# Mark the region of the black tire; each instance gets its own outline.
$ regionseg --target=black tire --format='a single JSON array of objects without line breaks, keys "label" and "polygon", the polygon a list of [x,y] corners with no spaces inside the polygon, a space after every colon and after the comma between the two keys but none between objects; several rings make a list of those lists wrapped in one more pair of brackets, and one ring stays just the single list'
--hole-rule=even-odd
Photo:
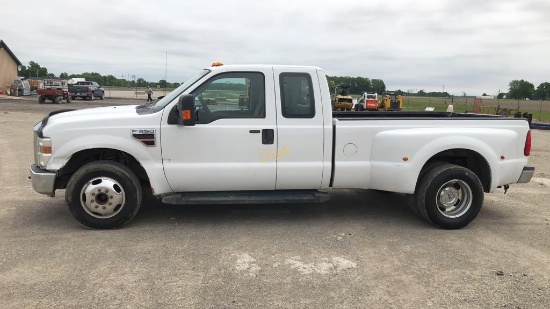
[{"label": "black tire", "polygon": [[46,98],[45,97],[41,95],[40,97],[39,95],[38,101],[40,104],[44,104],[46,102]]},{"label": "black tire", "polygon": [[60,96],[58,96],[54,98],[53,101],[54,103],[59,104],[61,103],[63,98]]},{"label": "black tire", "polygon": [[476,218],[480,211],[483,203],[484,193],[481,182],[475,173],[466,168],[456,165],[443,163],[434,165],[425,173],[417,187],[414,198],[419,214],[426,220],[432,224],[441,228],[448,229],[457,229],[467,226],[470,222]]},{"label": "black tire", "polygon": [[[418,210],[417,201],[415,194],[407,194],[407,202],[408,206],[412,213],[413,213],[417,216],[422,219],[424,219],[424,218]],[[430,161],[432,162],[427,162],[423,167],[419,174],[418,178],[419,182],[423,179],[427,172],[431,170],[435,167],[440,165],[447,164],[446,162],[442,161]],[[416,190],[416,192],[420,184],[418,182]]]},{"label": "black tire", "polygon": [[70,97],[72,98],[70,99],[75,100],[75,97],[73,96]]},{"label": "black tire", "polygon": [[110,229],[122,227],[133,219],[141,206],[142,198],[142,187],[137,177],[129,168],[119,163],[111,161],[96,161],[85,165],[75,172],[67,184],[65,198],[70,212],[78,222],[88,228],[101,229]]}]

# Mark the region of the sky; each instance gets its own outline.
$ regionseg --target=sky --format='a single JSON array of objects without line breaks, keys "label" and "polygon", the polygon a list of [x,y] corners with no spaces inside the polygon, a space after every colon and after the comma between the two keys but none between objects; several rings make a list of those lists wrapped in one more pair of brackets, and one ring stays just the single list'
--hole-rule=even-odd
[{"label": "sky", "polygon": [[550,0],[362,0],[316,1],[286,0],[269,1],[253,0],[220,0],[146,1],[138,0],[46,1],[26,0],[23,7],[19,1],[4,1],[0,7],[0,37],[24,65],[33,60],[55,74],[93,72],[128,79],[140,77],[152,82],[166,79],[170,82],[182,82],[215,61],[231,64],[282,64],[319,66],[330,76],[357,76],[382,79],[389,90],[418,91],[445,91],[457,95],[495,95],[499,92],[507,92],[510,80],[523,79],[534,84],[535,88],[542,82],[550,82]]}]

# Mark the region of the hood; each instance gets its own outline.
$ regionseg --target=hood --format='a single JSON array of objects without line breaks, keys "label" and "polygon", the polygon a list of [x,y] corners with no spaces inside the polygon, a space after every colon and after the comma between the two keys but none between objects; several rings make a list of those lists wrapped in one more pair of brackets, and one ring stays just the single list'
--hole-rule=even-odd
[{"label": "hood", "polygon": [[95,130],[115,130],[122,127],[135,126],[141,124],[158,125],[158,121],[151,118],[159,118],[160,115],[139,115],[136,111],[136,105],[129,105],[127,106],[121,106],[101,107],[54,113],[51,114],[44,119],[37,130],[38,135],[47,136],[51,134],[56,134],[70,131]]},{"label": "hood", "polygon": [[54,115],[49,118],[48,123],[53,124],[51,123],[63,122],[68,120],[72,122],[77,121],[83,121],[94,118],[98,118],[102,119],[107,118],[118,118],[125,115],[136,115],[136,105],[130,105],[128,106],[116,106],[104,107],[90,108],[60,113]]}]

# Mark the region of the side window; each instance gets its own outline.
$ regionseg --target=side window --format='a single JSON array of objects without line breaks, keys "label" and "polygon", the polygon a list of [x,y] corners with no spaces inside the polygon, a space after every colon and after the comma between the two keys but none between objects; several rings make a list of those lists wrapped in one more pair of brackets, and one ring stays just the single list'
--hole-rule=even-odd
[{"label": "side window", "polygon": [[197,111],[197,122],[202,124],[212,122],[219,119],[230,118],[265,118],[265,89],[264,74],[255,72],[237,72],[233,73],[223,73],[214,77],[193,93],[195,100],[195,104]]},{"label": "side window", "polygon": [[282,115],[286,118],[313,118],[315,115],[315,109],[312,82],[310,75],[306,73],[282,73],[280,76],[281,102],[282,106]]}]

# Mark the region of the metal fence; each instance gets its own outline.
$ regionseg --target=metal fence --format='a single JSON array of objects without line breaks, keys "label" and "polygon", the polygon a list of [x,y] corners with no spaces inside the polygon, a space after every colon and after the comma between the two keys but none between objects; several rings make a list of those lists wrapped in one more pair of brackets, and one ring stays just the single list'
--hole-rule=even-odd
[{"label": "metal fence", "polygon": [[[460,113],[465,112],[471,113],[476,112],[487,114],[496,114],[510,116],[512,117],[518,114],[531,114],[533,121],[540,122],[550,123],[550,101],[521,100],[503,99],[477,99],[473,97],[455,97],[441,98],[409,96],[405,95],[403,98],[403,110],[424,110],[429,107],[437,111],[446,111],[449,105],[452,104],[454,112]],[[479,108],[476,108],[475,100],[482,100],[478,104]]]}]

